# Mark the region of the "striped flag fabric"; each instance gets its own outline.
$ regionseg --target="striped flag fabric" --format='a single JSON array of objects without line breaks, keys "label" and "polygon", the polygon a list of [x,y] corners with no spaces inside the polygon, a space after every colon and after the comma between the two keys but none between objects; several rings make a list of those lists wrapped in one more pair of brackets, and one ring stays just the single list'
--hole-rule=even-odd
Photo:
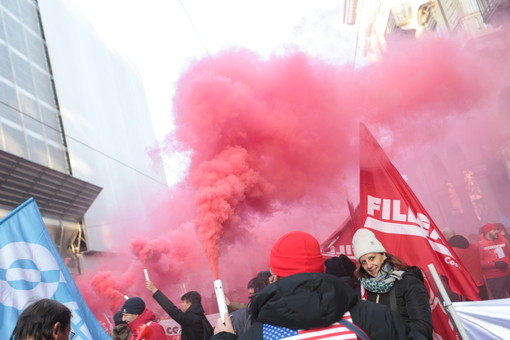
[{"label": "striped flag fabric", "polygon": [[[278,340],[282,339],[289,340],[307,340],[334,339],[339,340],[346,339],[357,339],[357,335],[345,326],[338,322],[337,322],[327,327],[317,328],[306,330],[295,330],[283,327],[267,324],[263,324],[263,340]],[[350,313],[346,312],[341,319],[352,323],[352,319]]]}]

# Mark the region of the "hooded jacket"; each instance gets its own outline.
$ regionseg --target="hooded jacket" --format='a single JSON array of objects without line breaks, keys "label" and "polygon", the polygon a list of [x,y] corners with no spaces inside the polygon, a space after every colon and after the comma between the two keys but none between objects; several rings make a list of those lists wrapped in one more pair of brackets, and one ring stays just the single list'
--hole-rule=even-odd
[{"label": "hooded jacket", "polygon": [[201,304],[193,304],[184,312],[174,305],[174,303],[170,300],[158,289],[152,296],[159,304],[167,314],[179,324],[180,324],[182,329],[181,340],[203,340],[204,334],[204,327],[208,328],[206,334],[212,334],[212,327],[207,319],[203,308]]},{"label": "hooded jacket", "polygon": [[428,292],[424,284],[424,280],[420,269],[415,266],[405,267],[405,272],[400,280],[395,281],[393,288],[387,293],[379,294],[371,292],[367,290],[367,300],[372,301],[376,301],[387,306],[392,306],[392,293],[395,297],[395,305],[396,311],[405,321],[408,339],[413,339],[419,335],[415,333],[419,333],[427,339],[432,339],[433,330],[431,309],[430,309]]},{"label": "hooded jacket", "polygon": [[[499,233],[497,240],[487,240],[482,234],[480,237],[480,244],[479,246],[482,268],[485,278],[489,279],[503,277],[510,274],[510,250],[505,238]],[[495,266],[497,261],[507,262],[508,268],[504,269],[500,269]]]},{"label": "hooded jacket", "polygon": [[460,235],[454,235],[447,241],[451,246],[474,280],[478,287],[485,285],[485,282],[483,276],[478,244],[470,244],[468,240],[464,236]]},{"label": "hooded jacket", "polygon": [[[352,289],[338,278],[329,274],[319,273],[300,273],[283,278],[261,290],[254,298],[251,304],[251,311],[256,322],[241,336],[240,340],[254,340],[267,339],[267,333],[264,332],[265,326],[270,325],[288,328],[294,330],[304,330],[326,327],[342,319],[346,312],[350,312],[352,322],[360,328],[373,340],[398,340],[405,339],[405,327],[401,319],[395,315],[385,306],[361,300],[355,295]],[[214,339],[231,339],[236,337],[230,333],[223,332],[215,335]]]},{"label": "hooded jacket", "polygon": [[131,322],[127,323],[127,327],[128,326],[132,333],[130,340],[138,338],[137,337],[141,326],[145,324],[150,327],[152,332],[152,336],[147,340],[166,340],[166,337],[164,329],[161,325],[156,322],[155,314],[149,309],[145,309],[144,312]]}]

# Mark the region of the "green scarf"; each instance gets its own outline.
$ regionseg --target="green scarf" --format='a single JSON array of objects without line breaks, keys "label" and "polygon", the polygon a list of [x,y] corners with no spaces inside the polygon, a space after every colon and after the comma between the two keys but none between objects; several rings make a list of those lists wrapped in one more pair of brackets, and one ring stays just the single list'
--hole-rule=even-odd
[{"label": "green scarf", "polygon": [[365,289],[373,293],[385,293],[389,292],[392,288],[396,280],[400,280],[405,271],[401,270],[394,270],[390,263],[385,263],[381,269],[377,277],[365,278],[361,278],[361,283]]}]

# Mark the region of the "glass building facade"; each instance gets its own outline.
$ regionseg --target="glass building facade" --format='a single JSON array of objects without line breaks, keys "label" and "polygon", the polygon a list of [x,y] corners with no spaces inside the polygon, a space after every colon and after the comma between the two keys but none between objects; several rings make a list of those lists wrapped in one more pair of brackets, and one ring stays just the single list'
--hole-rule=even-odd
[{"label": "glass building facade", "polygon": [[29,0],[0,0],[0,149],[54,170],[67,174],[71,173],[61,121],[51,73],[51,66],[48,60],[44,35],[41,26],[37,2]]}]

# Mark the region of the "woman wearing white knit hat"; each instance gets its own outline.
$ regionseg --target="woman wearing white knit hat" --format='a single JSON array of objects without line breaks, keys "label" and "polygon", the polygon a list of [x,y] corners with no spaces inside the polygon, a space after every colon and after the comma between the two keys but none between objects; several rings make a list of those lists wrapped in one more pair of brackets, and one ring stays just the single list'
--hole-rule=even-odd
[{"label": "woman wearing white knit hat", "polygon": [[429,298],[421,271],[417,266],[409,267],[394,255],[387,253],[384,247],[371,230],[364,228],[359,228],[352,239],[354,255],[360,265],[355,272],[356,276],[360,278],[361,284],[367,294],[367,300],[386,305],[403,318],[406,324],[407,339],[432,339],[432,317],[429,302]]}]

